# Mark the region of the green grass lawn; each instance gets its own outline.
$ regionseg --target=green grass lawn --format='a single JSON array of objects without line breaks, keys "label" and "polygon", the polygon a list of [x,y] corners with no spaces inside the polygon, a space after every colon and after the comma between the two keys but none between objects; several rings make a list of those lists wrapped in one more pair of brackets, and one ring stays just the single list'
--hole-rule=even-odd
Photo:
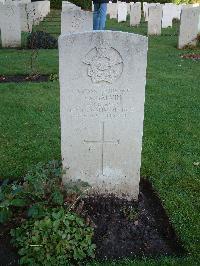
[{"label": "green grass lawn", "polygon": [[[200,206],[199,196],[200,186],[200,150],[200,62],[181,58],[180,55],[194,52],[200,54],[200,50],[176,50],[177,40],[178,24],[175,23],[173,29],[166,29],[161,36],[149,38],[149,44],[147,78],[143,146],[141,175],[150,179],[159,195],[176,231],[180,237],[187,252],[184,258],[176,258],[140,259],[126,260],[110,263],[92,263],[91,265],[195,265],[200,265],[199,251],[200,247],[200,224],[199,220]],[[60,159],[60,135],[59,112],[59,82],[47,82],[49,83],[0,84],[0,97],[1,101],[0,108],[0,178],[19,178],[26,172],[29,167],[40,161],[47,162],[53,159]],[[31,52],[27,50],[0,49],[0,74],[9,75],[30,73],[29,63]],[[58,50],[39,50],[36,65],[38,72],[42,74],[58,73]],[[129,27],[128,22],[119,24],[114,20],[108,20],[107,29],[118,30],[146,34],[147,28],[144,22],[137,28]],[[35,29],[44,29],[49,32],[55,31],[58,37],[60,21],[58,12],[54,12]]]}]

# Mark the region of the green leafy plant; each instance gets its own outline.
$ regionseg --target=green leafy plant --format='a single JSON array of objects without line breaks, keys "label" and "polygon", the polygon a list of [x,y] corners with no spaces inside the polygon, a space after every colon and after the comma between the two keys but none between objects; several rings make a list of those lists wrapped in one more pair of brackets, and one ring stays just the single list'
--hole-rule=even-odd
[{"label": "green leafy plant", "polygon": [[16,181],[11,184],[9,184],[9,180],[7,178],[2,184],[0,187],[0,223],[4,223],[8,221],[12,216],[13,212],[13,208],[18,208],[27,206],[28,202],[26,199],[24,199],[22,192],[23,189],[21,185],[16,182]]},{"label": "green leafy plant", "polygon": [[49,80],[53,82],[54,81],[58,81],[59,79],[59,78],[58,74],[52,74],[49,76]]},{"label": "green leafy plant", "polygon": [[11,230],[12,239],[12,243],[19,249],[19,253],[21,257],[20,264],[25,265],[70,265],[75,262],[79,262],[89,257],[94,257],[95,246],[92,242],[93,233],[93,229],[85,224],[83,219],[79,217],[74,213],[66,212],[64,208],[57,209],[52,209],[42,220],[36,220],[32,219],[24,223],[18,228]]},{"label": "green leafy plant", "polygon": [[25,208],[28,217],[41,218],[45,216],[49,210],[49,208],[53,208],[63,206],[73,209],[70,207],[83,195],[87,188],[88,184],[84,182],[78,180],[77,182],[68,182],[65,186],[62,182],[62,173],[61,162],[57,161],[51,161],[47,164],[39,163],[28,172],[24,179],[21,183],[16,181],[10,184],[8,180],[4,181],[0,188],[0,223],[5,223],[11,218],[14,211],[16,212],[19,209]]},{"label": "green leafy plant", "polygon": [[52,36],[48,33],[43,31],[38,31],[30,33],[27,39],[27,47],[30,49],[42,49],[40,48],[47,49],[53,49],[57,48],[57,39]]}]

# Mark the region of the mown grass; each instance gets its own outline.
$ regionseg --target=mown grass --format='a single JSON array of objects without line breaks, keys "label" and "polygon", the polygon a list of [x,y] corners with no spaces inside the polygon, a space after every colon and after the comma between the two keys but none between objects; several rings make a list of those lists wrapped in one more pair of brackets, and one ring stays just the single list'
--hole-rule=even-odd
[{"label": "mown grass", "polygon": [[0,84],[0,93],[1,97],[0,112],[0,122],[1,126],[0,139],[1,148],[0,149],[0,176],[3,177],[19,178],[26,171],[28,167],[40,161],[44,161],[47,162],[53,158],[60,159],[60,138],[59,115],[59,87],[57,82],[51,82],[53,83],[33,84],[29,83],[25,84]]},{"label": "mown grass", "polygon": [[[163,257],[155,259],[147,259],[120,260],[116,262],[94,263],[89,265],[200,265],[199,249],[200,233],[199,211],[200,173],[200,83],[200,62],[181,58],[180,55],[193,52],[200,54],[200,50],[180,50],[176,49],[177,42],[178,24],[175,23],[173,29],[165,29],[162,36],[149,38],[149,44],[147,78],[142,162],[141,175],[150,179],[159,195],[176,231],[180,237],[187,253],[184,258]],[[29,167],[40,161],[46,162],[51,159],[60,159],[59,97],[59,87],[58,82],[37,84],[0,84],[0,94],[1,98],[0,111],[0,123],[1,127],[0,136],[0,177],[5,177],[18,178],[24,174]],[[31,52],[26,50],[9,50],[1,49],[0,54],[0,74],[20,74],[29,73],[27,62]],[[40,73],[58,73],[58,50],[41,50],[38,57],[39,69]],[[138,33],[146,34],[146,23],[142,23],[138,28],[130,28],[128,22],[118,24],[113,20],[108,20],[107,29],[120,30]],[[52,30],[52,24],[48,28],[48,23],[52,23],[52,19],[48,18],[44,21],[47,29]]]}]

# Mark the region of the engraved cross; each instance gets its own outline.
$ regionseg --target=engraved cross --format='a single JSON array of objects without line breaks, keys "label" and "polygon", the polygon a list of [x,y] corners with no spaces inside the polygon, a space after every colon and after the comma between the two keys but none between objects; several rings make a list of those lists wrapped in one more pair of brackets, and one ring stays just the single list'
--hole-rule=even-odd
[{"label": "engraved cross", "polygon": [[100,144],[101,146],[101,167],[102,175],[104,175],[104,144],[119,144],[120,140],[113,141],[111,140],[105,140],[105,122],[102,122],[101,129],[101,140],[84,140],[85,143],[89,143]]}]

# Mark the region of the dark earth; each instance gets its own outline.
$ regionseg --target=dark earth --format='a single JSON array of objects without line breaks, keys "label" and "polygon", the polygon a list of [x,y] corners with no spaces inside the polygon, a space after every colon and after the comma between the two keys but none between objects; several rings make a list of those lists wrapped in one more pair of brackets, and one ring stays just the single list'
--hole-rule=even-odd
[{"label": "dark earth", "polygon": [[[97,247],[96,250],[96,259],[103,260],[108,259],[116,259],[126,257],[139,257],[143,256],[148,257],[156,257],[164,255],[182,256],[185,252],[174,230],[171,225],[169,220],[159,198],[153,189],[149,181],[142,179],[140,183],[140,192],[138,202],[131,202],[124,199],[119,199],[112,196],[106,197],[100,196],[87,198],[82,201],[81,206],[82,213],[90,219],[95,229],[94,239],[93,240]],[[0,266],[18,265],[17,261],[18,259],[17,252],[9,243],[10,239],[9,234],[10,226],[5,227],[1,226],[0,229]]]},{"label": "dark earth", "polygon": [[30,75],[32,76],[24,75],[16,75],[10,76],[0,75],[0,83],[15,82],[15,83],[24,82],[44,82],[49,81],[49,75]]},{"label": "dark earth", "polygon": [[200,54],[184,54],[186,55],[182,55],[181,58],[187,59],[200,60]]}]

